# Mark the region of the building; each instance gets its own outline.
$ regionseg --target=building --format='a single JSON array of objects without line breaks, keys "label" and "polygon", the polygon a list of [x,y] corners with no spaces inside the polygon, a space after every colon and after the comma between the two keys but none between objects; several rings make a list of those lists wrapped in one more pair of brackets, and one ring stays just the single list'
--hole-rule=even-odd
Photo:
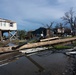
[{"label": "building", "polygon": [[57,31],[59,34],[63,34],[64,32],[64,28],[58,28]]},{"label": "building", "polygon": [[41,37],[45,38],[49,36],[50,34],[53,35],[53,32],[52,31],[47,29],[48,28],[41,27],[33,31],[28,31],[27,33],[27,37],[25,38],[30,39],[36,37]]},{"label": "building", "polygon": [[46,37],[46,28],[42,27],[39,28],[33,31],[28,31],[27,33],[27,37],[25,38],[30,39],[37,37],[42,37],[40,36]]},{"label": "building", "polygon": [[45,38],[46,34],[46,28],[42,27],[41,27],[39,28],[34,31],[33,30],[33,34],[37,36],[41,36],[42,33]]},{"label": "building", "polygon": [[56,36],[63,36],[63,35],[65,32],[65,28],[63,27],[58,27],[53,29],[55,37]]},{"label": "building", "polygon": [[[17,23],[13,21],[5,19],[0,18],[0,40],[3,41],[3,35],[6,31],[8,34],[8,36],[10,40],[14,38],[16,38],[17,30]],[[12,34],[12,32],[13,32],[13,33]]]}]

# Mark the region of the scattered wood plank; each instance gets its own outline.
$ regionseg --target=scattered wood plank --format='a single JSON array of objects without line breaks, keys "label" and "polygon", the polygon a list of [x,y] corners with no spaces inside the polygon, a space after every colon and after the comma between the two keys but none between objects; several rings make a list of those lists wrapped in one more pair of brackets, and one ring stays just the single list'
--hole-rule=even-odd
[{"label": "scattered wood plank", "polygon": [[51,37],[53,38],[42,39],[40,40],[41,42],[53,40],[59,39],[61,37]]},{"label": "scattered wood plank", "polygon": [[29,49],[21,50],[18,52],[25,53],[32,53],[36,52],[43,51],[49,48],[43,47],[41,48],[33,48]]}]

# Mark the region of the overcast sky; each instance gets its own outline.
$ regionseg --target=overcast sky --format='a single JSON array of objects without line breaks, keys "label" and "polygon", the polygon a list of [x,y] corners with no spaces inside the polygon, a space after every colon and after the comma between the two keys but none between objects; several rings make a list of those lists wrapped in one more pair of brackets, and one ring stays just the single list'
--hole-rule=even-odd
[{"label": "overcast sky", "polygon": [[18,29],[22,29],[29,30],[35,29],[41,26],[43,26],[42,23],[44,24],[48,24],[52,21],[56,21],[54,22],[60,21],[60,19],[64,14],[64,12],[68,11],[72,6],[75,11],[76,9],[76,0],[0,0],[0,17],[6,19],[12,20],[16,22],[17,22],[18,26]]}]

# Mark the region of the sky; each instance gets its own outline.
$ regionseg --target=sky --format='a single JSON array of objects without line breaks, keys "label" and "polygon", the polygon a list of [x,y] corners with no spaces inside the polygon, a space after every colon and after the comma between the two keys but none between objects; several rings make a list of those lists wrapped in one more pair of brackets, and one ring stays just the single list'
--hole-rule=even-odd
[{"label": "sky", "polygon": [[72,6],[74,11],[75,10],[76,12],[76,0],[0,0],[0,18],[8,19],[13,21],[17,22],[18,29],[32,30],[36,29],[40,27],[44,27],[44,25],[49,24],[50,24],[50,22],[54,21],[56,23],[62,21],[61,18],[63,15],[64,17],[64,13],[68,11],[69,11],[69,10]]}]

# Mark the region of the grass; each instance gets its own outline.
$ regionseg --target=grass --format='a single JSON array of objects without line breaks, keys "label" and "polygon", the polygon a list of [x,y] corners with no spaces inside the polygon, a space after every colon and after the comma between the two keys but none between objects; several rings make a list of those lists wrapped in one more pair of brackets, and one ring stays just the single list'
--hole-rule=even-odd
[{"label": "grass", "polygon": [[14,40],[10,42],[14,44],[17,45],[19,44],[19,40]]},{"label": "grass", "polygon": [[54,48],[59,50],[64,49],[68,49],[73,48],[71,46],[59,45],[55,45]]},{"label": "grass", "polygon": [[75,42],[74,40],[73,45],[76,46],[76,41]]},{"label": "grass", "polygon": [[5,45],[5,44],[1,42],[0,43],[0,47],[6,46]]}]

